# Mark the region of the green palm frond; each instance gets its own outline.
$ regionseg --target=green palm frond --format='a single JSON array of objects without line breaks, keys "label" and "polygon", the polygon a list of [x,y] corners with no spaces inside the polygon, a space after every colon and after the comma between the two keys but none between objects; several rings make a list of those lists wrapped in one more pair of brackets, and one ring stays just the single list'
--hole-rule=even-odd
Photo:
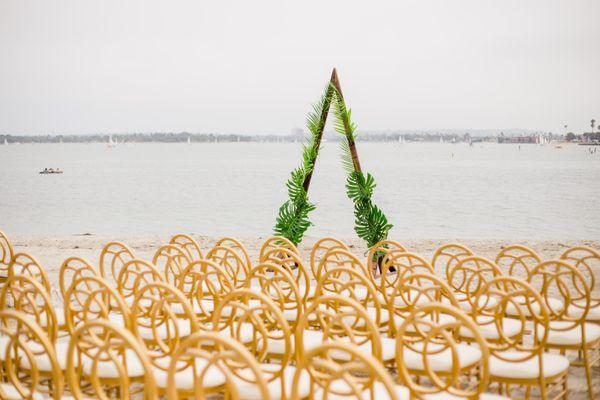
[{"label": "green palm frond", "polygon": [[357,171],[354,164],[351,150],[349,145],[350,141],[354,141],[357,135],[356,130],[356,126],[351,119],[351,111],[345,107],[345,102],[336,90],[335,95],[334,113],[336,118],[335,127],[338,132],[347,138],[340,144],[342,164],[348,175],[346,187],[348,197],[354,202],[355,228],[356,234],[361,238],[366,241],[369,247],[386,238],[392,226],[388,221],[383,211],[373,204],[371,198],[376,185],[374,177],[370,174],[364,175],[361,171]]},{"label": "green palm frond", "polygon": [[319,137],[322,133],[324,128],[322,120],[322,114],[327,111],[332,94],[331,86],[327,86],[320,100],[312,106],[312,111],[307,114],[306,122],[309,133],[305,136],[302,148],[302,164],[292,172],[286,184],[288,192],[288,200],[280,207],[274,230],[275,235],[286,237],[296,245],[300,243],[306,230],[312,225],[308,217],[311,211],[315,210],[316,206],[308,201],[308,195],[304,187],[305,180],[312,173],[319,148]]}]

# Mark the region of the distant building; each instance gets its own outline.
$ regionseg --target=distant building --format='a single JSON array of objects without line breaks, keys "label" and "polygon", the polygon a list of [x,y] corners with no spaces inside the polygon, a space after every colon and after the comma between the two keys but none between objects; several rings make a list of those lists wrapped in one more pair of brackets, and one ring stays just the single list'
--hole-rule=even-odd
[{"label": "distant building", "polygon": [[530,144],[534,144],[539,143],[538,140],[538,136],[500,136],[496,139],[498,143],[509,143]]}]

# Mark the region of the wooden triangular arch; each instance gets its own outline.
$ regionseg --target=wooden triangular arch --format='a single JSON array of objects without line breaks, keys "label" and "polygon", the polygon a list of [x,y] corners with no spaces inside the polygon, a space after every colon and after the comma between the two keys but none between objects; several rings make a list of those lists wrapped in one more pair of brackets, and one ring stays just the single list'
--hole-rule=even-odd
[{"label": "wooden triangular arch", "polygon": [[343,162],[348,175],[346,186],[348,197],[354,202],[355,230],[358,236],[367,242],[368,247],[372,247],[378,242],[385,239],[392,225],[388,223],[386,216],[370,199],[375,185],[375,181],[371,174],[364,174],[361,167],[355,140],[356,136],[356,127],[351,120],[351,111],[346,107],[337,71],[334,67],[331,76],[330,81],[319,103],[313,106],[313,111],[307,116],[307,123],[310,134],[303,147],[303,164],[291,172],[291,177],[286,184],[288,191],[289,198],[280,208],[274,230],[275,234],[285,237],[295,244],[300,242],[305,232],[311,224],[307,215],[317,207],[308,201],[308,192],[320,146],[330,109],[333,104],[336,121],[336,131],[345,136],[346,142],[342,147],[343,151]]}]

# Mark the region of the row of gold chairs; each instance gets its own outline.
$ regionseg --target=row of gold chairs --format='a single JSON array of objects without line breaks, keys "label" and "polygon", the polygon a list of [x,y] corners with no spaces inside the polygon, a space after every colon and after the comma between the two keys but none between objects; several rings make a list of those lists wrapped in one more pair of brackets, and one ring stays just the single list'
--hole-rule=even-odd
[{"label": "row of gold chairs", "polygon": [[[498,264],[470,254],[465,246],[451,245],[438,249],[431,264],[391,241],[374,246],[365,264],[349,252],[343,243],[334,239],[323,239],[312,248],[309,269],[305,269],[298,250],[283,238],[270,238],[261,249],[258,265],[253,266],[243,246],[233,239],[223,239],[203,257],[193,238],[178,234],[170,243],[158,249],[151,263],[136,259],[130,249],[120,243],[110,243],[103,249],[98,269],[81,259],[71,258],[64,262],[60,274],[60,287],[65,306],[60,314],[42,293],[38,304],[48,304],[45,310],[13,300],[27,297],[18,292],[29,286],[33,292],[49,291],[48,278],[32,257],[13,256],[3,293],[14,287],[17,292],[1,296],[14,301],[17,309],[34,315],[57,350],[74,342],[79,328],[92,320],[101,320],[112,327],[121,326],[145,347],[150,363],[159,394],[171,370],[169,362],[185,340],[196,332],[209,332],[244,344],[258,363],[271,398],[288,398],[299,366],[319,360],[303,356],[322,343],[339,343],[370,355],[377,362],[398,371],[396,392],[419,397],[438,394],[477,398],[491,380],[506,385],[522,385],[539,386],[545,399],[547,387],[559,385],[558,395],[566,396],[567,360],[547,351],[552,322],[562,322],[561,332],[571,332],[580,327],[584,338],[591,328],[587,324],[591,300],[589,282],[579,271],[577,263],[544,262],[530,268],[524,279],[503,275]],[[114,377],[90,374],[81,358],[81,353],[93,359],[89,342],[83,351],[63,351],[56,354],[79,354],[75,377],[87,376],[98,387],[123,387]],[[574,289],[563,304],[576,304],[574,309],[583,310],[577,321],[565,319],[570,313],[547,306],[553,298],[552,283],[564,292],[564,285]],[[234,385],[245,399],[260,385],[253,381],[245,391],[243,378]],[[446,279],[436,277],[433,265],[450,253],[444,267]],[[539,274],[543,279],[541,292],[532,286]],[[344,351],[333,348],[327,351],[338,363],[343,357],[332,356]],[[302,382],[318,380],[312,375],[300,374],[298,379]],[[454,394],[453,390],[466,382],[468,388]],[[68,358],[57,362],[64,370],[69,362]],[[188,386],[178,395],[193,395]],[[548,374],[542,370],[547,364],[555,368]],[[71,341],[60,341],[61,331]],[[105,329],[96,325],[92,332]],[[589,349],[579,347],[586,356]],[[456,248],[466,254],[457,255]]]}]

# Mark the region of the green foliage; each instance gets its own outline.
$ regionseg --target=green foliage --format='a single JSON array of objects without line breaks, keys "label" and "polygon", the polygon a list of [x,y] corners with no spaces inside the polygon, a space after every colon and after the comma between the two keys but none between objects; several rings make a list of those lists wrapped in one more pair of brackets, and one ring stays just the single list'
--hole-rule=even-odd
[{"label": "green foliage", "polygon": [[342,163],[348,174],[346,186],[348,196],[354,203],[355,227],[355,231],[359,237],[366,241],[368,246],[372,247],[378,242],[386,238],[392,226],[388,221],[383,211],[374,204],[371,199],[376,184],[372,174],[364,175],[361,171],[356,171],[353,161],[352,152],[348,142],[356,140],[356,126],[351,120],[351,111],[346,108],[343,98],[335,91],[335,99],[334,112],[336,119],[335,129],[348,138],[340,144]]},{"label": "green foliage", "polygon": [[319,149],[319,138],[324,128],[320,118],[327,107],[331,97],[331,88],[328,86],[319,102],[313,105],[313,109],[307,116],[306,122],[309,133],[304,140],[301,166],[292,171],[290,178],[286,183],[288,191],[288,200],[280,207],[276,222],[274,229],[274,234],[285,237],[297,245],[302,239],[306,231],[312,224],[308,217],[309,213],[317,207],[308,201],[308,195],[304,187],[304,183],[308,175],[312,173],[314,165]]}]

